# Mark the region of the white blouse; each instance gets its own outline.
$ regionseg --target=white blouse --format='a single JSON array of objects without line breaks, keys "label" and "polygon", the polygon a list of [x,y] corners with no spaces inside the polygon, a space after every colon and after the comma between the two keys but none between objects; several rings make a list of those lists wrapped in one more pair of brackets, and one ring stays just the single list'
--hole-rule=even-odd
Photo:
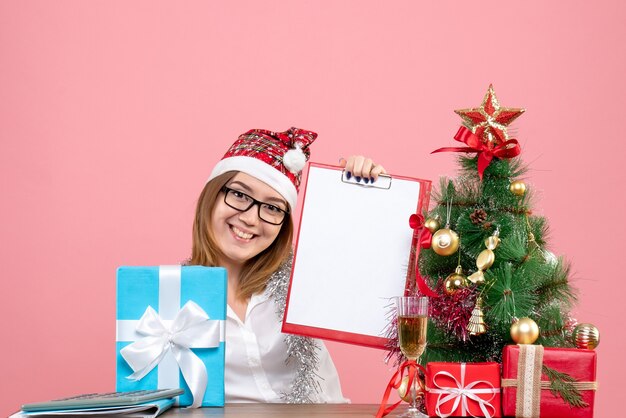
[{"label": "white blouse", "polygon": [[[278,319],[275,303],[265,292],[251,296],[243,323],[231,308],[227,306],[226,335],[225,394],[227,403],[242,402],[281,403],[281,393],[289,393],[296,374],[294,364],[286,364],[287,349],[281,329],[282,324]],[[313,391],[312,400],[316,403],[345,403],[350,401],[343,397],[337,372],[329,353],[322,341],[317,340],[322,350],[317,351],[319,359],[317,372],[320,388],[319,393]]]}]

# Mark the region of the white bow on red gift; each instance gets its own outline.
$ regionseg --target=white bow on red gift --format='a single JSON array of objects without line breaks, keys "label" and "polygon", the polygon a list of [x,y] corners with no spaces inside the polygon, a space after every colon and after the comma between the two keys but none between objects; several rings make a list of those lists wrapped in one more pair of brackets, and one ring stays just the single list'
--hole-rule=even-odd
[{"label": "white bow on red gift", "polygon": [[[465,385],[465,376],[466,364],[461,362],[460,382],[450,373],[446,371],[440,371],[433,376],[432,381],[436,388],[428,388],[429,393],[438,394],[435,412],[438,417],[445,418],[450,417],[461,405],[461,416],[471,415],[473,417],[478,417],[469,411],[468,400],[476,402],[479,406],[484,417],[489,418],[495,415],[495,407],[490,403],[499,391],[500,389],[493,386],[490,382],[483,380],[478,380]],[[440,386],[436,381],[438,376],[445,376],[450,378],[457,384],[456,388],[452,387]],[[447,403],[453,401],[452,407],[448,413],[442,412],[442,407]],[[491,394],[492,396],[488,399],[483,399],[477,395]],[[487,385],[489,388],[476,388],[474,387],[481,384]]]},{"label": "white bow on red gift", "polygon": [[170,321],[162,320],[153,308],[148,306],[134,331],[145,336],[120,350],[120,354],[134,371],[128,378],[134,380],[140,380],[159,364],[166,354],[171,351],[193,396],[193,402],[191,408],[199,407],[202,403],[208,380],[207,372],[204,363],[191,349],[196,348],[211,348],[219,346],[222,321],[216,320],[211,320],[204,310],[192,301],[188,301],[176,315],[175,319]]}]

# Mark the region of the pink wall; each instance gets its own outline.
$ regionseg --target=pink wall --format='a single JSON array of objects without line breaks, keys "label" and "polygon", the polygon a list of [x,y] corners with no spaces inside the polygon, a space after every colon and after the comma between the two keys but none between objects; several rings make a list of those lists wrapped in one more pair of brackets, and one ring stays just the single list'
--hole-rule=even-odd
[{"label": "pink wall", "polygon": [[[1,259],[0,314],[2,319],[0,415],[4,416],[24,402],[114,388],[114,274],[117,265],[177,263],[189,254],[193,204],[213,164],[238,134],[254,126],[281,130],[293,125],[320,132],[313,149],[314,161],[332,163],[351,153],[370,154],[394,173],[435,179],[456,169],[453,155],[428,155],[432,149],[453,144],[452,137],[461,120],[451,110],[478,105],[491,81],[503,105],[526,107],[528,112],[516,122],[525,160],[532,164],[527,181],[540,196],[536,211],[548,217],[552,233],[551,250],[571,259],[580,296],[577,318],[595,323],[601,330],[597,416],[604,417],[619,407],[618,368],[623,372],[624,260],[624,159],[626,149],[620,127],[626,106],[626,7],[622,1],[584,2],[463,2],[373,1],[307,2],[108,1],[5,1],[0,3],[0,255]],[[355,402],[378,402],[391,372],[382,364],[383,352],[330,343],[347,395]]]}]

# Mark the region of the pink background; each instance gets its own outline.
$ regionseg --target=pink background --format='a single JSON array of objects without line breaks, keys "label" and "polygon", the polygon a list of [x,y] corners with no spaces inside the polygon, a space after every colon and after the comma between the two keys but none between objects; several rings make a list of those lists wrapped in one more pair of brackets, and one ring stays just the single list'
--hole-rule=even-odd
[{"label": "pink background", "polygon": [[[340,156],[356,153],[371,155],[393,173],[433,179],[456,172],[454,155],[428,155],[435,148],[455,145],[452,136],[461,122],[452,109],[478,106],[491,81],[503,106],[525,107],[528,112],[515,122],[525,161],[532,165],[526,181],[539,196],[535,211],[547,216],[552,230],[550,249],[571,259],[580,297],[576,318],[596,324],[603,333],[599,357],[596,417],[619,410],[623,367],[624,267],[624,142],[621,124],[626,106],[626,7],[622,1],[512,2],[397,1],[284,2],[6,1],[0,2],[0,254],[1,260],[0,317],[2,326],[0,416],[17,409],[21,403],[114,388],[114,313],[116,266],[177,263],[189,255],[193,205],[213,165],[239,133],[256,126],[280,131],[293,125],[317,131],[320,135],[313,147],[313,161],[335,164]],[[384,352],[334,343],[329,345],[341,376],[345,394],[355,402],[378,403],[392,371],[382,363]],[[376,249],[364,245],[364,256]]]}]

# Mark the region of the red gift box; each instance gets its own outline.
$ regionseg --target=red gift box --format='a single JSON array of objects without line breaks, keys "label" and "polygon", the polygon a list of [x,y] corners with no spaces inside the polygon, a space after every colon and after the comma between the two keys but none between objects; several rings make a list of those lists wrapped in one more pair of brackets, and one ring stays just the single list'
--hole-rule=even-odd
[{"label": "red gift box", "polygon": [[446,417],[468,416],[493,418],[501,416],[500,373],[500,365],[494,362],[482,363],[456,363],[432,362],[427,364],[426,383],[426,405],[429,416]]},{"label": "red gift box", "polygon": [[[586,350],[566,348],[546,348],[535,345],[510,345],[504,347],[503,358],[502,402],[504,415],[531,418],[537,417],[546,418],[586,418],[593,417],[593,412],[596,384],[596,353],[592,350]],[[573,407],[561,398],[550,391],[550,381],[543,371],[543,365],[562,373],[568,374],[577,381],[572,384],[580,391],[583,401],[589,405],[585,407]]]}]

